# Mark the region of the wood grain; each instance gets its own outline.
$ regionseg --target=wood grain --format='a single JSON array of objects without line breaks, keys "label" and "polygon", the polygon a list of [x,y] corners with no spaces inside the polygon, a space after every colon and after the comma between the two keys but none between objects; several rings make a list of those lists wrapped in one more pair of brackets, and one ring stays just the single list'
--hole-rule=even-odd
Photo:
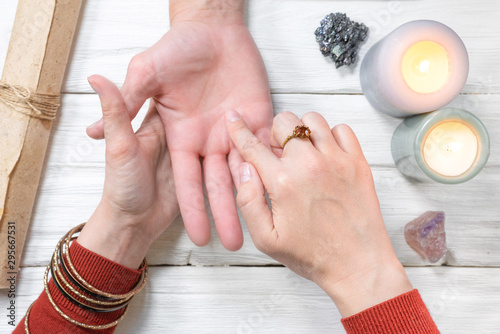
[{"label": "wood grain", "polygon": [[[362,95],[329,95],[307,94],[274,94],[273,99],[276,114],[286,110],[294,112],[300,116],[309,111],[315,111],[321,113],[327,120],[332,127],[340,123],[347,123],[352,127],[358,136],[368,162],[373,166],[394,166],[390,150],[390,144],[393,132],[402,120],[376,111]],[[92,141],[85,135],[85,128],[100,118],[101,114],[99,100],[95,94],[65,94],[62,101],[64,108],[56,121],[48,164],[49,167],[87,167],[100,165],[104,164],[104,143]],[[491,153],[488,166],[500,166],[500,134],[494,130],[500,128],[500,123],[498,107],[500,103],[500,96],[495,94],[488,95],[461,95],[449,105],[468,110],[477,115],[484,123],[489,130],[491,142]],[[141,118],[146,110],[143,108],[142,112],[134,122],[136,129],[140,124]]]},{"label": "wood grain", "polygon": [[[374,43],[405,22],[420,19],[434,19],[448,25],[461,36],[469,52],[471,63],[470,74],[465,93],[500,93],[500,59],[497,55],[500,51],[500,37],[497,32],[500,28],[497,16],[500,4],[495,0],[468,1],[464,0],[374,1],[376,0],[360,1],[253,0],[248,2],[247,20],[249,28],[261,51],[268,69],[272,91],[278,93],[360,93],[359,74],[359,62],[355,67],[336,70],[332,64],[320,54],[313,34],[321,19],[329,12],[344,11],[354,20],[366,23],[371,30],[368,40],[360,49],[360,60]],[[64,90],[68,92],[92,92],[86,81],[89,74],[98,73],[108,76],[117,83],[122,83],[128,63],[135,54],[144,50],[157,41],[168,28],[168,2],[164,0],[149,0],[147,6],[138,1],[109,0],[105,1],[87,0],[85,10]],[[0,24],[0,32],[9,32],[11,14],[15,9],[15,0],[5,0],[0,5],[0,14],[6,18]]]},{"label": "wood grain", "polygon": [[[500,266],[499,224],[500,210],[496,196],[500,183],[499,169],[497,167],[487,168],[475,179],[468,184],[445,188],[437,184],[414,184],[407,180],[395,168],[375,167],[373,171],[386,225],[398,256],[405,265],[426,265],[409,247],[404,240],[403,229],[405,224],[427,210],[443,210],[447,213],[446,224],[449,252],[446,264],[460,266]],[[86,220],[98,203],[103,179],[103,170],[83,168],[61,177],[48,171],[42,184],[25,252],[23,265],[40,265],[45,263],[50,256],[54,246],[63,233],[78,223]],[[150,251],[149,260],[154,264],[194,265],[261,264],[275,263],[255,249],[245,227],[245,244],[241,250],[235,253],[230,253],[223,248],[213,229],[211,243],[202,249],[193,245],[188,238],[179,219],[159,238]],[[476,201],[471,205],[471,198],[490,198],[490,200]]]},{"label": "wood grain", "polygon": [[[496,129],[500,128],[500,120],[497,115],[497,107],[500,103],[499,95],[461,96],[453,104],[460,107],[472,98],[476,98],[477,113],[490,130],[492,153],[488,166],[474,179],[464,184],[453,186],[446,186],[435,183],[415,183],[403,177],[394,166],[390,152],[390,141],[394,128],[402,121],[373,111],[362,95],[298,95],[278,94],[274,96],[275,111],[294,110],[300,115],[312,109],[324,115],[332,126],[341,122],[351,125],[359,137],[366,155],[372,166],[375,181],[387,227],[398,256],[404,265],[426,265],[407,245],[403,236],[403,228],[406,223],[427,210],[443,210],[447,215],[447,229],[450,252],[446,264],[458,266],[500,266],[500,243],[496,242],[500,237],[500,200],[496,194],[500,186],[500,166],[499,162],[500,137]],[[62,233],[74,225],[88,218],[99,201],[104,177],[104,142],[92,141],[85,136],[85,126],[98,118],[100,111],[97,95],[67,94],[63,101],[65,108],[55,126],[47,163],[35,211],[23,265],[43,265]],[[245,227],[245,245],[241,250],[233,254],[224,249],[213,230],[212,242],[206,247],[198,248],[186,237],[180,218],[154,245],[149,256],[152,264],[192,265],[264,264],[276,263],[255,249]],[[140,116],[134,122],[136,126],[140,123]],[[477,199],[471,206],[471,198]]]},{"label": "wood grain", "polygon": [[[497,316],[500,297],[500,256],[500,131],[499,107],[500,103],[500,44],[498,15],[500,4],[497,0],[444,0],[440,1],[424,0],[396,1],[248,0],[248,25],[262,53],[268,69],[276,113],[289,109],[301,115],[309,111],[319,111],[332,125],[348,123],[356,132],[372,169],[386,225],[398,256],[404,264],[415,287],[419,288],[442,333],[497,333],[500,323]],[[472,181],[456,186],[446,186],[434,183],[413,183],[400,174],[394,166],[389,149],[392,133],[401,120],[375,112],[360,93],[358,66],[338,70],[317,51],[313,33],[324,15],[338,11],[346,12],[352,19],[365,22],[372,31],[360,54],[361,59],[372,44],[404,22],[417,19],[435,19],[452,27],[463,39],[468,49],[471,63],[470,75],[463,94],[451,105],[473,111],[486,124],[491,136],[491,156],[486,168]],[[245,245],[239,252],[231,253],[223,249],[214,231],[212,241],[207,247],[199,248],[190,243],[179,218],[153,246],[148,257],[154,266],[147,291],[136,298],[128,316],[116,333],[342,333],[339,315],[331,302],[318,288],[281,267],[261,267],[275,262],[256,250],[245,227]],[[57,241],[65,231],[88,218],[99,201],[104,174],[104,143],[91,141],[84,135],[85,128],[100,117],[99,102],[85,80],[90,74],[101,73],[121,85],[131,57],[157,41],[168,29],[168,1],[150,0],[147,6],[137,1],[87,0],[64,88],[63,108],[56,122],[22,265],[18,288],[18,315],[23,314],[29,303],[41,292],[43,270]],[[448,266],[429,267],[405,242],[402,229],[406,223],[426,210],[444,210],[447,215],[446,224],[449,252],[443,262]],[[0,1],[0,68],[3,64],[15,12],[16,0]],[[0,291],[0,306],[7,305],[8,297]],[[0,333],[11,331],[4,321],[0,321]],[[282,297],[276,305],[271,301],[273,294]],[[136,129],[140,123],[140,116],[134,122]]]},{"label": "wood grain", "polygon": [[[343,333],[339,314],[331,300],[313,283],[297,276],[286,268],[266,267],[153,267],[147,288],[132,301],[129,315],[118,327],[116,334],[143,333],[246,333],[295,333],[300,334]],[[497,284],[500,279],[500,268],[467,268],[427,267],[406,269],[414,287],[419,289],[425,302],[442,333],[497,333],[500,326],[500,319],[495,316],[500,304],[500,291]],[[43,287],[42,280],[44,268],[24,268],[21,272],[17,305],[19,314],[23,314],[29,305],[38,295]],[[0,321],[0,332],[7,333],[12,330],[4,321]],[[0,292],[0,297],[4,300],[4,292]]]}]

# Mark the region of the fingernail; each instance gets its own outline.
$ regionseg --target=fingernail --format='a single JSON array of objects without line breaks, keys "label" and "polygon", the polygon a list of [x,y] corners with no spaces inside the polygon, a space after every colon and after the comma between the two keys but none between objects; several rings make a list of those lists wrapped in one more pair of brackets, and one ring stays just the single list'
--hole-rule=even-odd
[{"label": "fingernail", "polygon": [[96,90],[95,84],[92,78],[92,76],[88,77],[87,79],[92,89],[98,94],[100,94],[99,90],[97,88]]},{"label": "fingernail", "polygon": [[245,183],[251,180],[251,173],[249,164],[245,163],[242,163],[240,167],[240,183]]},{"label": "fingernail", "polygon": [[95,126],[99,121],[97,121],[95,122],[86,128],[91,128]]},{"label": "fingernail", "polygon": [[239,120],[241,119],[241,115],[235,110],[233,109],[229,109],[226,113],[226,117],[230,122],[234,122]]}]

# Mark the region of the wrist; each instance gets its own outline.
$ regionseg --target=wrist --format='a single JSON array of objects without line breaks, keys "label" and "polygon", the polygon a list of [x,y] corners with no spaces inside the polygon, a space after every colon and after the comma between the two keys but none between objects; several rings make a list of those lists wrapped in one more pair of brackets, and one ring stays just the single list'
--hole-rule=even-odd
[{"label": "wrist", "polygon": [[369,270],[358,273],[343,280],[330,285],[327,280],[323,284],[319,284],[330,297],[336,305],[343,318],[356,314],[371,307],[398,296],[406,292],[413,290],[412,286],[401,263],[396,258],[389,261],[383,262]]},{"label": "wrist", "polygon": [[139,224],[130,222],[135,218],[128,217],[126,218],[113,213],[102,201],[95,212],[89,219],[87,223],[77,239],[80,245],[108,259],[126,267],[137,270],[149,250],[150,244],[134,226],[139,226]]},{"label": "wrist", "polygon": [[244,23],[243,19],[245,2],[244,0],[171,0],[169,8],[170,24],[174,25],[179,22],[186,21],[192,21],[218,23],[224,22],[227,23]]}]

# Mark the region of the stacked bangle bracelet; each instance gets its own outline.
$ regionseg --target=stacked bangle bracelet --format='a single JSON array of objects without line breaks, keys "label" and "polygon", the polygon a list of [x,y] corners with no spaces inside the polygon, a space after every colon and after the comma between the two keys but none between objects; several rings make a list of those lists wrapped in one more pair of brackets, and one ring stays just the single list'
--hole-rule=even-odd
[{"label": "stacked bangle bracelet", "polygon": [[[45,270],[44,279],[44,289],[50,303],[56,312],[67,321],[77,326],[94,330],[100,330],[110,328],[117,325],[124,317],[128,308],[128,304],[135,294],[143,289],[148,279],[148,268],[146,259],[144,259],[139,270],[142,272],[141,277],[136,285],[130,292],[123,294],[113,294],[102,291],[94,287],[85,280],[76,270],[70,257],[69,251],[70,243],[77,238],[75,234],[81,232],[86,223],[83,223],[72,229],[62,237],[57,244],[50,263]],[[50,271],[55,285],[64,297],[77,306],[91,312],[111,312],[124,309],[123,314],[116,320],[107,324],[101,325],[92,325],[79,322],[73,319],[63,312],[55,303],[48,287],[48,275]],[[28,318],[33,304],[27,310],[24,324],[26,333],[29,334]]]}]

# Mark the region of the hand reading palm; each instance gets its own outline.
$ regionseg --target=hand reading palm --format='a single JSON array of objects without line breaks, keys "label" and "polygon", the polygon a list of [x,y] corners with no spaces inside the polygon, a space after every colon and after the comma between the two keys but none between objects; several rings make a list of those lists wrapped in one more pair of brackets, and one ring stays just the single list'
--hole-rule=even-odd
[{"label": "hand reading palm", "polygon": [[[218,26],[194,22],[176,24],[156,45],[132,59],[122,91],[131,117],[135,117],[139,109],[149,97],[153,97],[166,130],[167,141],[171,155],[177,194],[181,211],[188,234],[196,245],[205,245],[210,240],[210,226],[204,203],[200,157],[203,157],[203,175],[209,200],[218,234],[226,249],[235,250],[241,247],[243,238],[234,199],[232,174],[237,176],[239,164],[242,158],[232,144],[225,127],[225,110],[235,109],[244,117],[250,129],[265,141],[269,141],[269,132],[272,122],[272,105],[266,71],[260,54],[246,27],[242,24],[222,25]],[[102,136],[102,124],[89,129],[89,135],[95,138]]]}]

